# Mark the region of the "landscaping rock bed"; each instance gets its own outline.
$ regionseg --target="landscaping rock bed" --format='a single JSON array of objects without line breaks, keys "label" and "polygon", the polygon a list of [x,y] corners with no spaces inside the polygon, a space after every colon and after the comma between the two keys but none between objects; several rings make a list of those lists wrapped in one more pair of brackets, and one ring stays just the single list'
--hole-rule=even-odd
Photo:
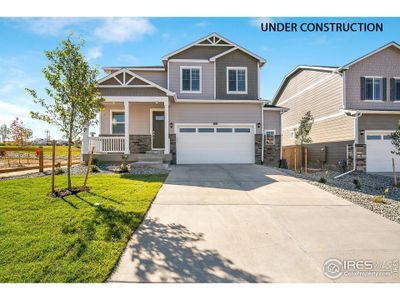
[{"label": "landscaping rock bed", "polygon": [[[169,174],[169,167],[166,165],[162,165],[158,166],[134,164],[129,164],[129,170],[126,174],[143,175],[160,174]],[[90,174],[124,174],[119,172],[119,163],[98,163],[97,166],[98,172],[90,172]],[[41,173],[38,172],[26,174],[7,177],[1,177],[0,180],[5,180],[19,178],[29,178],[36,177],[51,176],[51,170],[46,170],[45,172]],[[71,168],[71,175],[84,175],[86,171],[87,166],[83,165],[73,165]],[[55,176],[65,176],[67,171],[66,167],[62,167],[63,173]]]},{"label": "landscaping rock bed", "polygon": [[[369,174],[361,172],[355,172],[336,179],[333,178],[341,173],[333,171],[323,171],[307,174],[302,174],[286,169],[278,169],[281,171],[289,175],[304,179],[311,184],[315,185],[322,189],[341,197],[355,204],[359,205],[383,216],[393,221],[400,223],[400,188],[393,187],[393,179],[388,176]],[[374,203],[374,197],[379,195],[384,195],[384,203]],[[326,183],[322,183],[318,182],[322,177],[326,179]],[[360,184],[359,190],[354,183],[356,179]],[[388,193],[385,193],[385,189],[387,189]]]}]

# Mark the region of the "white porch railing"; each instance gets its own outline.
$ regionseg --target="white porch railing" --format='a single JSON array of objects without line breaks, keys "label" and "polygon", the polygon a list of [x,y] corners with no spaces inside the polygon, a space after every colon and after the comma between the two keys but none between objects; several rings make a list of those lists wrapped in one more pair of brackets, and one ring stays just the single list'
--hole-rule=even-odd
[{"label": "white porch railing", "polygon": [[119,137],[89,137],[89,150],[90,152],[93,146],[94,148],[94,153],[106,153],[125,152],[125,137],[121,136],[117,136]]}]

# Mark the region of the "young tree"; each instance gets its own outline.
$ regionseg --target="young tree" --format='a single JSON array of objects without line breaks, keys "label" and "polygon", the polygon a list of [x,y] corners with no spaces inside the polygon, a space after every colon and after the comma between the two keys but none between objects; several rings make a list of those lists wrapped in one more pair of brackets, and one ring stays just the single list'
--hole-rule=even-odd
[{"label": "young tree", "polygon": [[96,84],[96,78],[98,74],[98,70],[90,66],[80,51],[84,44],[84,39],[79,39],[75,40],[73,34],[61,42],[60,45],[53,50],[44,52],[49,62],[48,66],[41,71],[49,83],[50,87],[45,89],[46,95],[52,99],[53,104],[48,104],[45,99],[39,98],[36,92],[31,89],[27,89],[33,98],[35,103],[40,105],[44,111],[43,113],[37,112],[31,112],[32,118],[41,120],[57,126],[68,141],[68,165],[67,169],[68,181],[68,188],[71,189],[71,178],[70,174],[71,156],[71,146],[73,142],[83,131],[88,126],[95,123],[96,114],[100,111],[101,107],[102,98]]},{"label": "young tree", "polygon": [[312,140],[310,136],[309,135],[314,121],[314,117],[311,115],[311,111],[309,111],[301,118],[299,127],[295,130],[295,134],[296,144],[299,145],[303,146],[304,144],[308,144],[312,142]]},{"label": "young tree", "polygon": [[0,136],[2,137],[1,141],[4,142],[5,142],[5,141],[9,136],[9,129],[6,124],[2,124],[0,127]]},{"label": "young tree", "polygon": [[20,121],[18,117],[11,123],[9,130],[10,134],[14,140],[18,145],[23,145],[24,141],[32,136],[32,130],[28,128],[25,127],[22,121]]}]

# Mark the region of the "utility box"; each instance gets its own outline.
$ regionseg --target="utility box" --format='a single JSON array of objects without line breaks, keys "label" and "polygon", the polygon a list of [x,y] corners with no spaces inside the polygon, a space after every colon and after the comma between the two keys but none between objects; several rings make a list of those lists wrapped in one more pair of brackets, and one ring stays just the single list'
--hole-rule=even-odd
[{"label": "utility box", "polygon": [[316,154],[316,159],[319,163],[323,164],[327,162],[327,147],[325,146],[321,146],[319,149],[319,151],[316,151],[315,156]]}]

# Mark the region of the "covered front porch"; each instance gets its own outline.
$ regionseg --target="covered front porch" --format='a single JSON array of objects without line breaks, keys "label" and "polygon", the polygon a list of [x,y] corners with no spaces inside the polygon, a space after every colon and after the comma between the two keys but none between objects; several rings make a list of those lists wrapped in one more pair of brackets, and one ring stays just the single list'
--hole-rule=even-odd
[{"label": "covered front porch", "polygon": [[126,69],[122,68],[118,71],[111,73],[98,81],[99,89],[104,99],[103,106],[99,119],[99,136],[89,136],[88,130],[84,131],[82,143],[82,160],[92,151],[101,160],[111,161],[120,160],[122,154],[128,155],[130,161],[143,160],[168,156],[170,152],[170,144],[168,132],[169,128],[169,102],[175,95],[163,87]]},{"label": "covered front porch", "polygon": [[169,101],[168,97],[117,97],[113,98],[107,97],[99,117],[99,136],[89,136],[88,130],[85,131],[82,143],[82,159],[93,150],[94,154],[101,160],[114,161],[121,161],[121,154],[127,154],[130,161],[151,160],[162,157],[167,160],[170,150],[170,144],[168,132],[169,116]]}]

